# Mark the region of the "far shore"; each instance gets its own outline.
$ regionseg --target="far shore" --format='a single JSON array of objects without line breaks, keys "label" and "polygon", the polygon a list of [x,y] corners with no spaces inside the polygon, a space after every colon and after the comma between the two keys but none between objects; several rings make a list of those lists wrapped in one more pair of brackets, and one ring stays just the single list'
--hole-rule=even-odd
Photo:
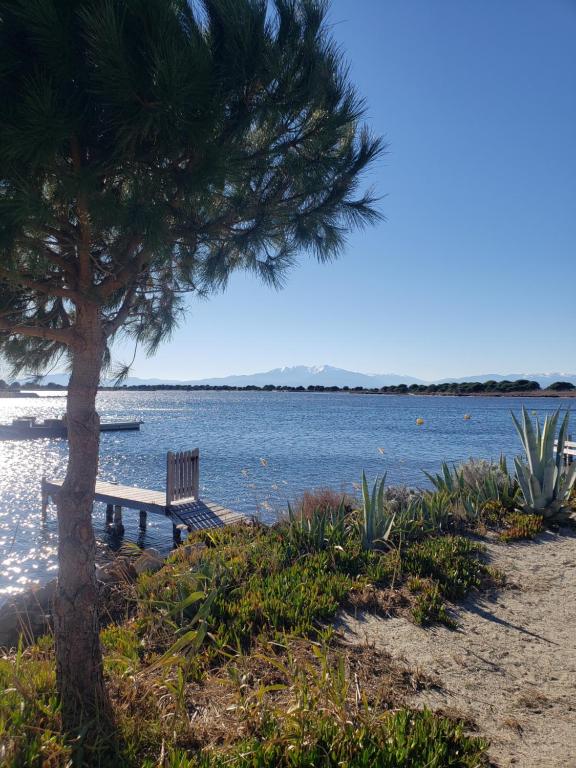
[{"label": "far shore", "polygon": [[[365,395],[379,395],[437,397],[458,397],[467,398],[490,397],[501,398],[505,397],[520,398],[576,398],[576,390],[552,390],[548,389],[532,390],[494,391],[467,392],[457,391],[425,392],[397,391],[381,391],[377,389],[327,387],[317,386],[308,388],[280,386],[276,387],[271,385],[262,387],[254,386],[241,387],[223,386],[169,385],[140,385],[129,387],[99,387],[100,392],[212,392],[252,392],[265,393],[269,392],[284,393]],[[9,399],[36,398],[42,397],[42,393],[51,393],[52,397],[65,397],[67,393],[67,388],[58,386],[47,386],[28,391],[6,392],[0,391],[0,399]]]}]

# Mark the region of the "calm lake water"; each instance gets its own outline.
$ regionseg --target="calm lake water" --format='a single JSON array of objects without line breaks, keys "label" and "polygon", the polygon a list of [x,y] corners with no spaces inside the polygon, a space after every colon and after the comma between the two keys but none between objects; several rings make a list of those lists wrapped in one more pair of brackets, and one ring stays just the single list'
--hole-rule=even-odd
[{"label": "calm lake water", "polygon": [[[427,485],[422,470],[437,471],[442,460],[458,462],[469,457],[498,458],[501,451],[512,458],[521,449],[511,421],[510,408],[519,411],[523,401],[530,410],[543,414],[570,404],[570,400],[535,398],[475,398],[328,394],[221,392],[125,392],[99,394],[98,407],[103,420],[141,419],[145,422],[140,433],[103,433],[101,445],[100,479],[163,490],[165,483],[165,452],[200,447],[201,495],[272,522],[281,508],[304,489],[323,486],[354,493],[363,468],[370,479],[387,472],[389,484]],[[67,441],[55,440],[0,442],[0,602],[8,595],[53,577],[56,570],[56,521],[53,507],[43,528],[40,518],[40,484],[42,476],[64,476],[67,455]],[[149,514],[147,533],[139,535],[137,511],[124,511],[125,539],[166,551],[171,547],[171,522]],[[0,423],[27,414],[42,418],[60,416],[64,411],[65,399],[44,396],[40,399],[0,400]],[[105,531],[103,505],[95,505],[94,524],[103,555],[112,543]],[[423,426],[416,426],[417,417],[426,420]]]}]

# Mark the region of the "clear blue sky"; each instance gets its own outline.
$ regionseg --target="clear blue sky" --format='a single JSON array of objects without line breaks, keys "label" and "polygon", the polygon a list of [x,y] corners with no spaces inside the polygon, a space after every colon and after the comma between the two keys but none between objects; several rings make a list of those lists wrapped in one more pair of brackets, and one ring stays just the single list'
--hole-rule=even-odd
[{"label": "clear blue sky", "polygon": [[[187,321],[153,359],[138,356],[132,374],[144,377],[193,378],[260,371],[285,365],[329,364],[367,372],[398,372],[429,379],[486,372],[576,372],[576,0],[334,0],[330,15],[334,33],[351,65],[351,77],[368,103],[367,120],[373,131],[385,136],[391,148],[370,179],[382,196],[387,223],[351,236],[345,255],[335,265],[319,266],[305,256],[282,292],[273,292],[247,277],[236,276],[227,292],[201,304],[193,303]],[[132,357],[127,350],[119,350],[119,359]]]}]

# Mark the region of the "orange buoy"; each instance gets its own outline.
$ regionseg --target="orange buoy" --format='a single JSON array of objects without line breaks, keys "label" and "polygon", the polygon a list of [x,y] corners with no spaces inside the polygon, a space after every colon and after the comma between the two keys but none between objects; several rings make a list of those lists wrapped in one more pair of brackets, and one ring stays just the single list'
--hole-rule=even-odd
[{"label": "orange buoy", "polygon": [[419,427],[420,426],[424,424],[424,419],[420,417],[416,419],[416,423]]}]

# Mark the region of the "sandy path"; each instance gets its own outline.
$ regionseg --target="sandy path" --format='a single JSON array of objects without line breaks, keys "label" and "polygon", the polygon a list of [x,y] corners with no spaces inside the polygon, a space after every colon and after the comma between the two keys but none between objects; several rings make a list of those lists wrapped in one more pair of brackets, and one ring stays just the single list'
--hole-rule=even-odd
[{"label": "sandy path", "polygon": [[505,572],[510,585],[496,594],[469,602],[458,611],[459,629],[455,632],[442,627],[422,630],[403,618],[385,619],[367,615],[342,617],[342,627],[349,642],[367,642],[406,660],[408,664],[436,677],[442,687],[415,694],[413,704],[456,713],[472,718],[477,724],[480,732],[491,740],[490,758],[499,766],[520,766],[524,768],[576,768],[576,533],[565,530],[560,535],[545,533],[535,542],[510,545],[491,543],[488,547],[490,563]]}]

